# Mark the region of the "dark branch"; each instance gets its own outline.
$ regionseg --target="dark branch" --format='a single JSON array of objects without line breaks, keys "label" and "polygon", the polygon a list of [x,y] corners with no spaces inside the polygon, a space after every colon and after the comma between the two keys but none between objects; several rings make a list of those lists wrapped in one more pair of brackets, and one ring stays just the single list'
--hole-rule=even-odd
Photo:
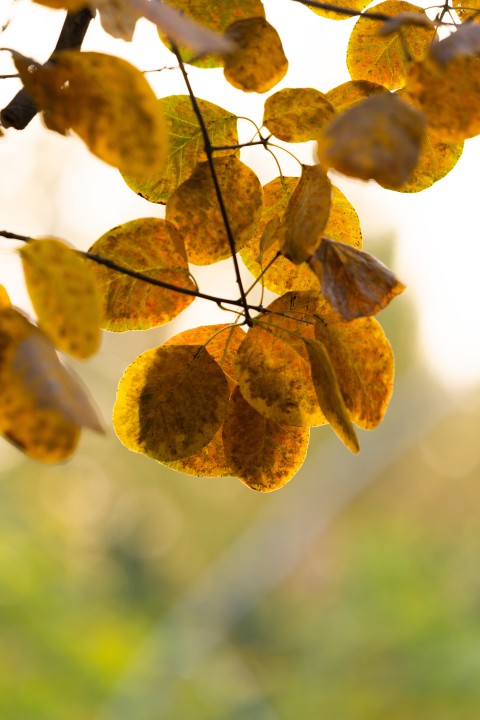
[{"label": "dark branch", "polygon": [[[93,17],[92,11],[87,7],[77,12],[68,12],[54,51],[54,53],[61,50],[72,49],[76,50],[80,48],[89,25]],[[18,130],[24,129],[36,115],[38,111],[36,106],[29,94],[22,88],[6,107],[1,111],[0,115],[1,123],[5,128],[12,127]]]}]

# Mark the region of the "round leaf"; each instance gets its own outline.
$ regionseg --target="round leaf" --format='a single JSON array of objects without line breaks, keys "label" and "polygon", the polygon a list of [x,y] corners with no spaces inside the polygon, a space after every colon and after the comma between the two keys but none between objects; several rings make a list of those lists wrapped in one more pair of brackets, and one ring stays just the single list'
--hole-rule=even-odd
[{"label": "round leaf", "polygon": [[316,138],[321,127],[334,117],[335,112],[333,107],[324,94],[312,88],[282,89],[266,99],[264,109],[263,124],[274,135],[281,140],[288,142],[305,142]]},{"label": "round leaf", "polygon": [[326,97],[332,105],[337,113],[340,113],[361,101],[371,96],[388,92],[384,86],[377,83],[364,80],[356,80],[346,82],[333,88],[326,93]]}]

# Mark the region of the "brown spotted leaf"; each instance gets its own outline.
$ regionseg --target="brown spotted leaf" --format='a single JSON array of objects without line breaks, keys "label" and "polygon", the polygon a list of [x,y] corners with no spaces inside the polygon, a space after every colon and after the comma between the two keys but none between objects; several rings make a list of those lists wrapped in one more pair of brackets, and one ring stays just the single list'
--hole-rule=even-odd
[{"label": "brown spotted leaf", "polygon": [[[328,4],[332,6],[337,6],[342,9],[352,10],[353,11],[359,13],[372,1],[370,0],[329,0]],[[332,9],[325,9],[312,6],[308,6],[314,13],[327,18],[335,20],[341,20],[351,18],[349,14],[338,12]]]},{"label": "brown spotted leaf", "polygon": [[288,203],[279,232],[279,246],[281,253],[296,265],[306,261],[313,253],[319,243],[328,220],[331,206],[331,184],[323,168],[318,165],[308,166],[303,164],[301,177]]},{"label": "brown spotted leaf", "polygon": [[[124,176],[124,180],[133,191],[150,202],[165,203],[172,192],[190,176],[198,162],[206,160],[202,131],[188,95],[172,95],[158,101],[165,118],[168,135],[168,154],[166,166],[157,174],[147,173],[139,177]],[[219,106],[197,97],[197,102],[211,143],[215,146],[234,146],[238,143],[237,124],[237,117]],[[215,152],[216,157],[233,154],[231,149]]]},{"label": "brown spotted leaf", "polygon": [[386,93],[370,97],[345,111],[324,128],[318,142],[318,157],[320,162],[347,175],[365,180],[373,179],[391,186],[400,186],[409,179],[419,158],[426,125],[424,115],[395,95]]},{"label": "brown spotted leaf", "polygon": [[[192,175],[169,198],[166,208],[166,218],[175,225],[185,245],[189,262],[200,265],[210,264],[229,257],[231,253],[224,222],[212,180],[209,163],[203,162],[198,164]],[[248,241],[254,231],[261,214],[263,199],[262,187],[255,173],[234,156],[214,158],[214,164],[227,212],[236,250],[240,250]]]},{"label": "brown spotted leaf", "polygon": [[235,87],[247,92],[264,93],[274,87],[286,74],[288,67],[288,62],[285,56],[280,38],[276,30],[262,17],[256,17],[243,20],[239,20],[228,27],[225,36],[234,41],[237,49],[233,52],[226,55],[224,69],[225,78]]},{"label": "brown spotted leaf", "polygon": [[95,52],[64,51],[56,52],[53,61],[41,65],[28,58],[15,54],[14,61],[26,89],[44,114],[44,120],[49,128],[63,134],[71,129],[77,133],[95,155],[127,174],[138,175],[157,172],[164,166],[167,153],[166,133],[164,119],[154,94],[143,74],[123,59]]},{"label": "brown spotted leaf", "polygon": [[328,353],[323,343],[317,340],[304,339],[308,354],[313,382],[322,411],[332,428],[348,449],[358,454],[359,446],[356,434],[347,411],[333,366]]},{"label": "brown spotted leaf", "polygon": [[57,348],[77,358],[84,359],[89,357],[97,351],[100,343],[99,318],[99,301],[93,272],[75,250],[57,239],[47,238],[29,241],[20,251],[27,288],[41,328],[53,342]]},{"label": "brown spotted leaf", "polygon": [[[145,275],[150,278],[193,291],[196,287],[190,276],[184,248],[175,228],[168,222],[155,218],[141,218],[116,227],[106,233],[94,243],[89,252]],[[118,332],[147,329],[167,323],[179,314],[194,300],[193,296],[159,287],[121,273],[103,265],[94,262],[89,265],[94,275],[101,300],[101,313],[100,326],[107,330]]]},{"label": "brown spotted leaf", "polygon": [[323,294],[346,321],[361,317],[374,315],[384,308],[392,299],[403,291],[405,287],[388,268],[371,255],[347,244],[323,238],[311,261],[311,266],[320,279]]},{"label": "brown spotted leaf", "polygon": [[[435,35],[435,28],[412,25],[402,26],[388,35],[379,34],[385,23],[367,17],[358,19],[350,36],[347,53],[347,64],[352,80],[366,80],[381,84],[390,90],[403,87],[410,64],[424,56]],[[375,6],[375,12],[394,17],[407,13],[417,13],[423,18],[427,18],[423,9],[402,0],[388,0]]]},{"label": "brown spotted leaf", "polygon": [[189,457],[207,445],[215,435],[223,422],[230,393],[227,380],[222,370],[205,348],[199,344],[160,347],[144,352],[127,368],[119,384],[113,416],[114,428],[121,442],[130,449],[163,462]]},{"label": "brown spotted leaf", "polygon": [[260,492],[268,492],[278,489],[287,483],[303,464],[309,442],[309,429],[281,425],[266,418],[257,412],[243,397],[237,387],[231,397],[223,427],[223,439],[226,456],[234,474],[249,487]]},{"label": "brown spotted leaf", "polygon": [[275,137],[287,142],[303,142],[315,139],[321,127],[333,118],[335,112],[333,107],[324,94],[313,88],[287,88],[279,91],[267,98],[264,108],[263,124]]}]

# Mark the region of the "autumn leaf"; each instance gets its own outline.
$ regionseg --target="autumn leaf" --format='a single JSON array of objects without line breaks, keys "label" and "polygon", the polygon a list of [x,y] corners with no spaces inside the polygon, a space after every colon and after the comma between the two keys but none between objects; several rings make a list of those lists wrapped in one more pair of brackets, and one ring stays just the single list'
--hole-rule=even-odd
[{"label": "autumn leaf", "polygon": [[310,434],[308,429],[281,425],[266,418],[257,412],[242,396],[237,386],[231,397],[223,427],[223,439],[226,456],[234,474],[249,487],[260,492],[269,492],[280,488],[290,480],[302,465],[306,454]]},{"label": "autumn leaf", "polygon": [[79,359],[88,358],[97,351],[100,343],[99,320],[99,302],[94,275],[92,271],[74,249],[54,238],[33,239],[20,250],[27,288],[41,328],[59,349]]},{"label": "autumn leaf", "polygon": [[[387,35],[380,34],[384,23],[367,17],[360,17],[356,23],[350,36],[347,53],[347,66],[353,80],[366,80],[381,84],[390,90],[402,87],[405,83],[408,69],[414,61],[423,58],[436,33],[435,27],[426,27],[410,24],[406,26],[401,25],[397,30]],[[415,13],[428,20],[423,9],[402,0],[388,0],[375,6],[375,12],[394,17],[408,13]]]},{"label": "autumn leaf", "polygon": [[[202,265],[209,264],[229,257],[231,253],[229,242],[211,174],[210,166],[206,161],[198,164],[191,176],[169,198],[166,208],[166,217],[176,228],[186,247],[188,259],[191,263]],[[244,246],[252,234],[261,215],[263,196],[261,185],[255,173],[234,156],[214,158],[214,165],[223,198],[228,210],[228,217],[237,252]]]},{"label": "autumn leaf", "polygon": [[318,142],[318,157],[320,162],[347,175],[365,180],[374,179],[394,187],[399,186],[408,180],[419,158],[426,125],[424,116],[395,95],[386,93],[369,97],[339,115],[323,130]]},{"label": "autumn leaf", "polygon": [[121,442],[131,450],[144,454],[161,462],[177,460],[188,457],[199,451],[211,441],[223,422],[230,393],[227,380],[222,370],[205,348],[200,345],[160,346],[143,353],[127,368],[119,384],[113,415],[114,428]]},{"label": "autumn leaf", "polygon": [[310,263],[320,280],[322,293],[345,320],[373,315],[385,307],[392,299],[406,288],[387,267],[371,255],[347,244],[323,238]]},{"label": "autumn leaf", "polygon": [[0,284],[0,308],[4,308],[9,307],[11,305],[9,296],[4,286]]},{"label": "autumn leaf", "polygon": [[[345,8],[359,13],[369,4],[371,0],[329,0],[328,4],[334,6],[344,9]],[[315,13],[321,16],[334,20],[342,20],[352,18],[349,15],[329,9],[325,9],[312,6],[307,6]]]},{"label": "autumn leaf", "polygon": [[335,112],[333,107],[324,94],[312,88],[287,88],[279,91],[267,98],[264,108],[263,125],[274,135],[281,140],[288,142],[303,142],[315,139],[321,127],[333,118]]},{"label": "autumn leaf", "polygon": [[286,74],[288,67],[288,61],[284,53],[282,44],[277,32],[263,17],[256,17],[243,20],[238,20],[227,28],[225,35],[235,43],[237,49],[225,56],[224,74],[226,79],[235,87],[247,92],[265,93],[276,85]]},{"label": "autumn leaf", "polygon": [[[150,278],[193,291],[197,289],[190,276],[184,247],[173,225],[159,218],[141,218],[116,227],[106,233],[94,243],[89,252],[145,275]],[[156,286],[124,274],[103,265],[93,262],[88,265],[92,270],[101,299],[101,311],[100,326],[107,330],[119,332],[130,330],[142,330],[162,325],[170,321],[194,301],[194,296]]]},{"label": "autumn leaf", "polygon": [[127,62],[119,58],[95,52],[65,51],[56,52],[51,62],[41,65],[30,59],[14,53],[14,61],[24,86],[44,115],[45,122],[50,129],[63,134],[71,129],[77,133],[95,155],[127,174],[138,175],[157,172],[164,166],[167,152],[164,120],[154,94],[142,73]]},{"label": "autumn leaf", "polygon": [[293,264],[299,264],[307,260],[312,254],[319,243],[328,220],[331,204],[331,184],[323,168],[318,165],[303,165],[301,177],[288,203],[279,232],[279,244],[280,250]]},{"label": "autumn leaf", "polygon": [[430,57],[435,59],[440,65],[447,65],[454,57],[465,55],[477,55],[480,50],[480,27],[473,23],[468,23],[459,27],[446,38],[439,42],[432,44],[429,49]]},{"label": "autumn leaf", "polygon": [[[150,202],[165,203],[173,191],[191,175],[198,162],[206,160],[203,135],[198,119],[188,95],[172,95],[158,101],[165,119],[168,136],[168,154],[166,166],[157,174],[148,173],[138,177],[124,176],[124,180],[133,191]],[[213,146],[234,146],[238,144],[237,117],[228,111],[208,101],[196,98],[210,141]],[[215,151],[215,157],[232,154],[232,149]]]},{"label": "autumn leaf", "polygon": [[389,92],[383,85],[365,80],[352,80],[335,87],[328,91],[325,96],[334,108],[337,113],[340,113],[372,95],[376,95]]},{"label": "autumn leaf", "polygon": [[479,0],[452,0],[452,4],[458,16],[462,22],[479,22],[480,18],[480,4]]}]

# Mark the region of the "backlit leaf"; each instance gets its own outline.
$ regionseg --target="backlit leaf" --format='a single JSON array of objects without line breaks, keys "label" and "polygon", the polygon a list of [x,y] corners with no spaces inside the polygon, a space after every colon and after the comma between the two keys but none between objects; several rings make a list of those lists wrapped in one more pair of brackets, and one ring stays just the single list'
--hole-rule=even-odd
[{"label": "backlit leaf", "polygon": [[319,129],[333,117],[335,112],[333,107],[324,94],[312,88],[287,88],[279,91],[267,98],[264,108],[263,125],[274,135],[281,140],[288,142],[304,142],[317,138]]},{"label": "backlit leaf", "polygon": [[10,299],[6,290],[4,286],[0,284],[0,308],[10,307],[11,303],[10,304]]},{"label": "backlit leaf", "polygon": [[[185,244],[189,261],[199,265],[209,264],[229,257],[231,253],[223,219],[211,176],[210,167],[206,161],[198,164],[191,176],[172,194],[167,203],[166,210],[166,219],[174,224]],[[237,252],[243,247],[251,236],[261,215],[263,200],[262,187],[255,173],[234,156],[214,158],[214,164],[226,208]]]},{"label": "backlit leaf", "polygon": [[337,113],[340,113],[361,101],[371,96],[388,92],[384,86],[377,83],[364,80],[352,80],[344,83],[331,89],[326,93],[326,97],[335,109]]},{"label": "backlit leaf", "polygon": [[[265,17],[265,12],[261,0],[220,0],[169,0],[168,5],[178,9],[187,17],[195,21],[205,28],[212,30],[219,34],[223,34],[231,24],[239,20],[255,17]],[[223,57],[217,54],[211,54],[205,57],[198,57],[199,53],[195,53],[194,59],[191,51],[184,52],[182,47],[182,55],[186,61],[193,60],[193,64],[199,67],[216,67],[223,66],[224,62]],[[171,33],[160,34],[162,39],[165,43],[167,37],[172,37]],[[183,45],[180,39],[179,45]]]},{"label": "backlit leaf", "polygon": [[[150,278],[195,291],[195,286],[190,277],[184,247],[174,227],[164,220],[155,218],[141,218],[116,227],[106,233],[94,243],[89,252],[111,260],[120,265],[144,274]],[[152,328],[167,323],[179,314],[194,300],[193,296],[165,289],[128,276],[93,261],[89,266],[96,278],[97,287],[101,298],[101,313],[100,326],[107,330],[119,332]]]},{"label": "backlit leaf", "polygon": [[[191,330],[187,330],[171,338],[164,346],[186,344],[205,345],[206,349],[223,369],[232,390],[236,386],[234,366],[234,359],[237,351],[245,336],[244,331],[238,326],[225,325],[200,326]],[[174,461],[162,463],[176,470],[190,475],[212,477],[229,476],[234,474],[225,456],[222,429],[220,428],[209,443],[198,452],[186,458]]]},{"label": "backlit leaf", "polygon": [[228,27],[225,35],[236,43],[237,49],[225,56],[224,74],[227,80],[235,87],[247,92],[265,93],[276,85],[286,74],[288,67],[288,62],[285,56],[280,38],[276,30],[262,17],[256,17],[243,20],[239,20]]},{"label": "backlit leaf", "polygon": [[[166,165],[158,174],[147,173],[139,177],[123,176],[126,182],[132,190],[150,202],[165,203],[172,192],[191,175],[197,163],[206,160],[202,132],[188,95],[174,95],[158,100],[165,118],[168,135],[168,156]],[[197,97],[197,102],[211,142],[215,146],[233,146],[238,143],[237,124],[237,117],[219,106]],[[232,150],[216,151],[216,157],[232,154]]]},{"label": "backlit leaf", "polygon": [[75,357],[82,359],[88,358],[96,352],[100,343],[99,318],[99,303],[94,275],[91,269],[74,250],[61,241],[51,238],[31,240],[20,251],[27,288],[41,328],[59,349]]},{"label": "backlit leaf", "polygon": [[480,56],[461,55],[452,58],[447,64],[440,64],[429,55],[423,62],[413,66],[409,75],[406,91],[409,100],[425,114],[429,127],[434,133],[436,138],[447,143],[456,143],[473,136],[480,134],[480,117],[478,110],[480,99]]},{"label": "backlit leaf", "polygon": [[282,253],[295,264],[300,264],[309,258],[319,244],[329,216],[331,204],[331,184],[323,168],[318,165],[303,165],[301,177],[288,203],[279,232],[279,246]]},{"label": "backlit leaf", "polygon": [[[334,6],[360,12],[372,1],[370,0],[329,0],[328,4]],[[345,13],[335,12],[334,10],[318,8],[317,7],[309,6],[313,12],[319,15],[330,19],[337,20],[347,19],[351,17]]]},{"label": "backlit leaf", "polygon": [[394,369],[394,360],[391,347],[380,325],[375,318],[370,317],[358,318],[346,323],[325,301],[319,300],[317,311],[319,318],[315,326],[315,337],[323,343],[329,355],[351,420],[363,429],[372,429],[380,423],[386,411],[393,387]]},{"label": "backlit leaf", "polygon": [[418,12],[418,7],[414,12],[408,11],[394,16],[389,19],[384,21],[382,25],[378,31],[379,35],[388,36],[408,26],[416,26],[434,29],[436,24],[426,16]]},{"label": "backlit leaf", "polygon": [[223,428],[223,436],[225,452],[233,473],[243,482],[252,489],[263,492],[273,491],[285,485],[301,467],[306,454],[309,438],[309,429],[282,425],[263,417],[243,398],[237,386],[230,400]]},{"label": "backlit leaf", "polygon": [[191,456],[210,442],[223,422],[230,393],[227,380],[222,370],[205,348],[199,345],[161,346],[143,353],[127,368],[119,384],[113,416],[114,428],[121,442],[130,449],[161,461],[170,461]]},{"label": "backlit leaf", "polygon": [[119,58],[94,52],[63,51],[55,53],[54,61],[41,65],[32,60],[16,54],[13,59],[27,91],[44,114],[44,120],[49,128],[64,135],[69,129],[74,130],[98,157],[128,174],[137,175],[157,173],[164,166],[167,152],[165,123],[154,94],[143,74],[127,62]]},{"label": "backlit leaf", "polygon": [[373,315],[379,312],[397,295],[404,291],[405,287],[388,268],[371,255],[349,245],[323,238],[312,259],[311,266],[319,277],[323,294],[347,322],[354,318]]},{"label": "backlit leaf", "polygon": [[440,42],[434,43],[430,46],[429,51],[430,57],[435,59],[440,64],[448,64],[454,57],[464,55],[477,55],[480,50],[480,27],[473,23],[468,23],[459,27],[446,38]]},{"label": "backlit leaf", "polygon": [[[383,22],[364,17],[358,19],[350,36],[347,53],[347,64],[352,80],[367,80],[378,83],[389,89],[401,88],[405,83],[408,69],[413,62],[422,58],[435,35],[435,29],[410,25],[401,27],[396,31],[386,36],[379,34]],[[423,9],[402,0],[388,0],[375,6],[376,12],[391,16],[395,16],[405,13],[417,13],[426,17]]]},{"label": "backlit leaf", "polygon": [[[256,233],[240,253],[243,262],[256,278],[279,252],[278,232],[271,243],[262,251],[261,245],[264,231],[273,218],[283,216],[290,198],[300,179],[285,177],[276,179],[264,186],[264,211]],[[280,295],[293,290],[319,290],[320,286],[318,279],[306,263],[295,265],[281,255],[262,276],[261,281],[268,289]],[[361,247],[362,245],[362,236],[358,217],[356,211],[338,188],[332,185],[332,197],[330,213],[324,233],[327,237]]]},{"label": "backlit leaf", "polygon": [[387,93],[370,97],[345,111],[324,128],[318,142],[318,158],[322,163],[347,175],[365,180],[373,179],[391,186],[399,186],[408,180],[419,158],[426,125],[424,116],[395,95]]},{"label": "backlit leaf", "polygon": [[359,446],[356,434],[348,414],[330,358],[323,344],[317,340],[304,340],[307,349],[313,381],[319,402],[325,416],[332,428],[349,450],[356,454],[359,450]]},{"label": "backlit leaf", "polygon": [[480,0],[452,0],[452,4],[457,14],[462,22],[472,21],[473,22],[480,22]]}]

